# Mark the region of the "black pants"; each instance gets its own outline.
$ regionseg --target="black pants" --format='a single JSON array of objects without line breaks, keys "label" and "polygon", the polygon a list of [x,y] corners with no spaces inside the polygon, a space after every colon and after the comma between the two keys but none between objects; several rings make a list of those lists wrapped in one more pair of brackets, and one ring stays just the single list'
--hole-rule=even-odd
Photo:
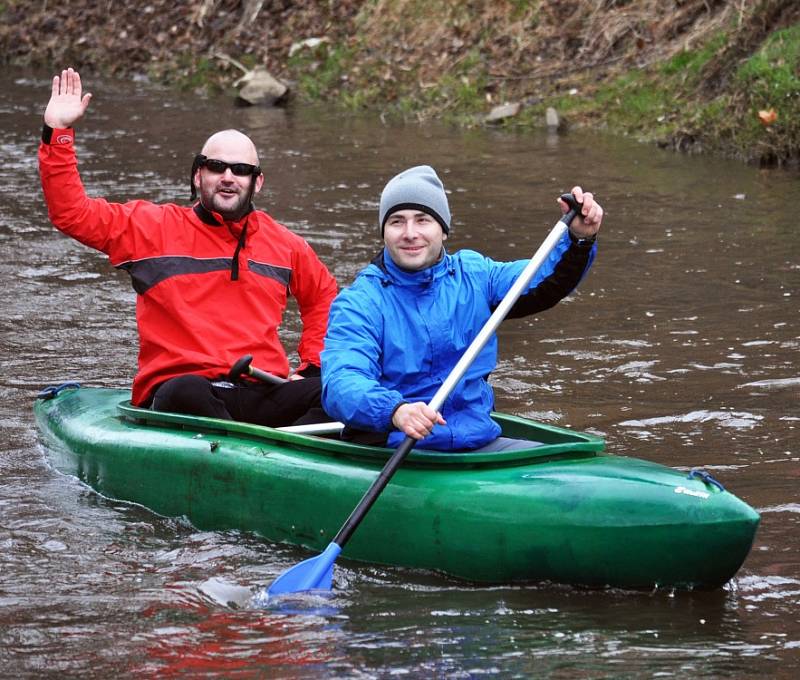
[{"label": "black pants", "polygon": [[183,375],[166,381],[157,388],[152,399],[151,408],[155,410],[240,421],[273,427],[328,422],[332,419],[321,409],[321,381],[319,377],[311,377],[279,384],[269,384],[242,380],[235,383],[223,381],[213,381],[197,375]]}]

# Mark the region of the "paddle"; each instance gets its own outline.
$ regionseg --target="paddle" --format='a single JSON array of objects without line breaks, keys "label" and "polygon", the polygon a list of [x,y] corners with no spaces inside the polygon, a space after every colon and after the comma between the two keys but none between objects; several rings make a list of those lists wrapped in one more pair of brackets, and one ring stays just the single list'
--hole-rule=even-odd
[{"label": "paddle", "polygon": [[288,381],[285,379],[252,366],[253,356],[248,354],[243,356],[234,363],[229,372],[228,379],[231,382],[235,382],[243,374],[249,375],[263,382],[275,384],[282,384]]},{"label": "paddle", "polygon": [[[253,357],[249,354],[243,356],[234,363],[228,374],[228,380],[233,383],[243,374],[249,375],[257,379],[270,384],[282,384],[289,381],[262,370],[251,365]],[[279,427],[275,429],[297,434],[316,435],[340,432],[344,427],[343,423],[336,421]]]},{"label": "paddle", "polygon": [[[335,560],[404,459],[413,448],[417,440],[409,436],[397,448],[332,541],[320,555],[306,560],[292,567],[279,576],[266,591],[266,599],[263,592],[256,597],[256,602],[262,602],[272,596],[314,590],[330,590],[332,585],[333,567]],[[560,239],[581,207],[572,194],[565,194],[560,197],[569,207],[569,211],[557,222],[518,278],[428,404],[432,410],[439,411],[445,401],[495,331]]]}]

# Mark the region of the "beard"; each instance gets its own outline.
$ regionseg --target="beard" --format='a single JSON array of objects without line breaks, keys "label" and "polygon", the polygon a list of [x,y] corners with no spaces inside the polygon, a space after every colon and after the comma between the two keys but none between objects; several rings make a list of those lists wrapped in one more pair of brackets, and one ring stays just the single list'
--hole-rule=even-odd
[{"label": "beard", "polygon": [[[237,221],[250,211],[255,178],[250,177],[250,187],[244,188],[237,184],[234,188],[237,193],[227,193],[221,190],[224,188],[217,183],[205,182],[201,177],[199,191],[201,204],[208,210],[218,213],[225,221]],[[235,195],[236,200],[232,200]]]}]

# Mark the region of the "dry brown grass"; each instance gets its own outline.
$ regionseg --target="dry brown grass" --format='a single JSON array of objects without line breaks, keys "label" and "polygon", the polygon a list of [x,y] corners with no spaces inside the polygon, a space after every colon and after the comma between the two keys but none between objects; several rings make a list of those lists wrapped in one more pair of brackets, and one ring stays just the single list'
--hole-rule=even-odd
[{"label": "dry brown grass", "polygon": [[523,100],[568,86],[577,80],[593,82],[622,70],[642,66],[668,58],[680,50],[691,48],[699,37],[708,35],[743,12],[746,1],[728,2],[721,0],[645,0],[629,2],[617,0],[550,1],[523,3],[506,0],[474,0],[465,3],[452,0],[379,0],[362,8],[358,23],[360,34],[366,46],[363,62],[381,70],[383,82],[424,88],[455,69],[468,56],[477,57],[484,71],[504,97]]},{"label": "dry brown grass", "polygon": [[706,0],[621,2],[617,0],[581,0],[577,2],[558,1],[530,3],[520,10],[521,3],[504,0],[474,0],[467,3],[445,0],[380,0],[362,12],[361,34],[374,58],[393,67],[416,72],[423,83],[435,78],[470,50],[478,49],[491,77],[508,81],[541,80],[599,68],[605,73],[614,68],[639,66],[668,58],[676,52],[691,46],[701,37],[712,32],[743,11],[743,1]]}]

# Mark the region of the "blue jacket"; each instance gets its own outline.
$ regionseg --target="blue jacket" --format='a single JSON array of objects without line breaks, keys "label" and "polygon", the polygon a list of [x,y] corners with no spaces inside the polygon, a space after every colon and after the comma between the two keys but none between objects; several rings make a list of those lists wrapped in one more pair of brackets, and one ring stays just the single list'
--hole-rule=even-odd
[{"label": "blue jacket", "polygon": [[[388,446],[398,446],[405,434],[394,429],[390,419],[400,403],[430,400],[529,261],[497,262],[469,249],[446,255],[435,265],[420,272],[408,272],[397,267],[385,249],[358,276],[350,288],[342,291],[332,304],[322,357],[323,405],[328,414],[356,429],[389,433]],[[440,410],[447,424],[435,426],[431,434],[420,442],[421,448],[452,451],[479,448],[499,436],[500,429],[490,416],[494,403],[494,394],[487,380],[497,361],[497,338],[493,335]],[[573,290],[595,257],[596,246],[575,245],[566,233],[538,272],[527,291],[510,311],[508,318],[523,316],[551,307]]]}]

